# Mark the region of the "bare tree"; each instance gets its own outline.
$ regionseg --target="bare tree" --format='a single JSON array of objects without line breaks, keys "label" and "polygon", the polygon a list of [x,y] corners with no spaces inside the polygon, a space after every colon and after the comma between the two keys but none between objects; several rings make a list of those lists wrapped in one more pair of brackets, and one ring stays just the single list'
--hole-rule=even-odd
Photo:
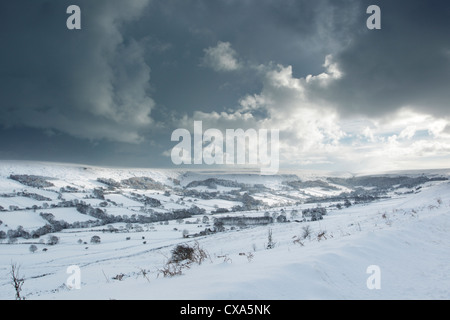
[{"label": "bare tree", "polygon": [[22,278],[19,274],[19,272],[20,266],[17,266],[17,264],[13,263],[11,265],[11,273],[10,271],[11,279],[11,283],[13,286],[15,290],[16,294],[15,299],[18,300],[24,300],[24,299],[20,294],[22,287],[24,283],[24,278]]}]

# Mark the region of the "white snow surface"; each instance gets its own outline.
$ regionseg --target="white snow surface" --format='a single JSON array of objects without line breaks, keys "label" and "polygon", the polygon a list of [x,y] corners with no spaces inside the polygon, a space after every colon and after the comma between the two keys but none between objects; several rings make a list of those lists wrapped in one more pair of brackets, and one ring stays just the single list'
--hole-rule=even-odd
[{"label": "white snow surface", "polygon": [[[50,246],[33,239],[19,239],[17,244],[0,243],[0,299],[14,299],[14,290],[10,282],[10,270],[12,262],[20,266],[20,275],[24,277],[22,296],[29,300],[40,299],[97,300],[110,299],[257,300],[336,299],[438,299],[447,300],[450,296],[450,182],[443,181],[426,183],[419,192],[400,195],[366,204],[360,204],[339,210],[330,210],[322,221],[300,223],[292,222],[237,229],[196,238],[182,238],[182,231],[186,230],[191,234],[204,230],[205,224],[181,224],[170,220],[168,225],[157,223],[143,225],[128,232],[110,233],[102,231],[106,226],[84,229],[68,229],[54,234],[60,238],[60,244]],[[39,163],[16,163],[2,162],[0,168],[0,192],[26,189],[33,193],[33,189],[4,178],[13,173],[32,174],[55,178],[61,185],[96,186],[98,176],[119,180],[134,176],[150,176],[157,181],[168,184],[173,177],[182,180],[182,186],[197,179],[194,174],[168,170],[100,168]],[[201,265],[195,264],[183,270],[182,275],[166,278],[159,272],[164,266],[172,250],[179,243],[196,243],[210,255]],[[0,212],[1,230],[6,230],[4,225],[6,221],[14,228],[17,224],[30,229],[44,225],[45,221],[30,209],[18,212]],[[81,288],[70,290],[67,286],[67,267],[78,265],[81,272]],[[87,220],[86,216],[68,208],[46,210],[70,222]],[[283,178],[277,177],[253,179],[251,175],[243,177],[238,175],[227,179],[266,184],[278,188]],[[381,289],[368,289],[367,282],[371,275],[367,272],[368,266],[379,266]],[[128,206],[134,206],[134,201],[115,194],[109,198]],[[266,249],[269,228],[273,231],[274,249]],[[303,230],[308,224],[312,231],[310,238],[301,239]],[[90,244],[90,238],[95,235],[101,236],[101,244]],[[199,207],[212,206],[211,199],[198,202]],[[28,250],[32,242],[39,248],[34,254]],[[125,230],[124,224],[113,224],[116,229]],[[119,215],[119,208],[107,209]],[[263,211],[248,214],[263,216]],[[113,280],[118,275],[123,275],[122,280]],[[145,278],[141,270],[147,270]]]}]

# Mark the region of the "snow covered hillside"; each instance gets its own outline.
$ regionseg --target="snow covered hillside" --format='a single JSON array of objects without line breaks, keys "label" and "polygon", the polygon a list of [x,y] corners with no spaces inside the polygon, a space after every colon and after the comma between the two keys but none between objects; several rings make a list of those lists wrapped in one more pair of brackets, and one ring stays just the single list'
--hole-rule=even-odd
[{"label": "snow covered hillside", "polygon": [[[20,297],[27,299],[354,299],[450,299],[450,193],[449,170],[392,173],[379,175],[284,173],[274,176],[262,176],[245,172],[102,168],[74,165],[28,162],[4,162],[0,163],[0,299],[15,299],[16,292],[11,283],[11,265],[19,267],[17,276],[24,279]],[[180,258],[181,249],[191,254]]]}]

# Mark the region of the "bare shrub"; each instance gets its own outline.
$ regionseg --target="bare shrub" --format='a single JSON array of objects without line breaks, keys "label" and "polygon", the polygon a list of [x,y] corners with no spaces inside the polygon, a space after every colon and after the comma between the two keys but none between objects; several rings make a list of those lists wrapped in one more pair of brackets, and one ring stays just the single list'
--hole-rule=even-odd
[{"label": "bare shrub", "polygon": [[207,251],[200,247],[199,243],[197,242],[195,242],[194,247],[194,262],[196,262],[198,264],[202,264],[205,260],[210,259],[210,256]]},{"label": "bare shrub", "polygon": [[223,263],[232,263],[232,259],[228,257],[227,253],[226,255],[217,256],[217,258],[221,258],[225,259],[223,261]]},{"label": "bare shrub", "polygon": [[317,236],[317,240],[320,241],[324,239],[327,239],[326,235],[326,231],[321,231],[319,232],[318,232]]},{"label": "bare shrub", "polygon": [[385,212],[384,214],[383,212],[382,217],[386,222],[387,225],[390,226],[392,225],[392,222],[389,218]]},{"label": "bare shrub", "polygon": [[20,276],[19,272],[20,266],[14,263],[15,264],[11,264],[11,269],[10,273],[11,279],[11,284],[13,285],[16,294],[15,297],[16,300],[24,300],[24,298],[20,295],[24,282],[24,278]]},{"label": "bare shrub", "polygon": [[188,261],[192,261],[193,260],[194,252],[194,248],[189,246],[188,244],[178,244],[171,252],[171,257],[169,261],[171,263],[179,263],[188,260]]},{"label": "bare shrub", "polygon": [[295,236],[293,238],[293,243],[295,244],[299,244],[299,245],[303,246],[305,245],[301,242],[299,237]]},{"label": "bare shrub", "polygon": [[266,249],[272,249],[274,248],[276,243],[273,241],[272,230],[273,229],[269,229],[268,234],[268,242],[266,246]]},{"label": "bare shrub", "polygon": [[171,252],[171,256],[166,263],[162,268],[158,270],[158,275],[161,274],[165,277],[171,277],[182,274],[183,269],[188,268],[194,263],[201,265],[206,259],[210,258],[209,254],[202,248],[200,246],[198,242],[195,242],[195,244],[191,246],[188,244],[180,244],[175,247]]},{"label": "bare shrub", "polygon": [[306,239],[311,237],[312,231],[311,227],[308,225],[302,227],[302,233],[301,237],[302,239]]},{"label": "bare shrub", "polygon": [[149,282],[150,282],[150,278],[149,280],[148,275],[150,272],[148,270],[141,268],[140,269],[140,270],[138,274],[138,276],[141,275]]},{"label": "bare shrub", "polygon": [[119,274],[117,275],[111,279],[115,280],[122,281],[124,276],[126,275],[123,274]]},{"label": "bare shrub", "polygon": [[209,258],[209,254],[205,250],[201,248],[198,242],[195,242],[193,246],[186,244],[180,244],[175,247],[171,252],[172,255],[169,262],[175,263],[179,263],[185,261],[191,263],[195,263],[200,264]]},{"label": "bare shrub", "polygon": [[162,268],[158,269],[158,277],[160,273],[161,275],[162,273],[163,277],[172,277],[183,274],[182,273],[182,271],[185,266],[178,263],[174,263],[168,262]]}]

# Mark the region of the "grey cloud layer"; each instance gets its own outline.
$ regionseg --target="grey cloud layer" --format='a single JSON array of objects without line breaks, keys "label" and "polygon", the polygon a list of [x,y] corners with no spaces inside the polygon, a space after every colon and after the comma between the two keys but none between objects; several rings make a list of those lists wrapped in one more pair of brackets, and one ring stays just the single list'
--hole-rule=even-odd
[{"label": "grey cloud layer", "polygon": [[138,142],[143,138],[138,130],[151,123],[150,113],[155,104],[148,94],[150,74],[150,67],[144,62],[142,47],[132,39],[124,39],[121,32],[121,24],[137,19],[148,0],[117,1],[77,1],[82,9],[82,31],[70,31],[65,28],[65,5],[68,1],[18,1],[8,5],[1,13],[8,13],[8,18],[2,21],[5,27],[0,32],[6,49],[0,53],[1,68],[0,83],[4,90],[0,120],[3,125],[23,125],[38,128],[54,129],[71,134],[76,137],[129,142]]},{"label": "grey cloud layer", "polygon": [[[434,0],[430,1],[376,1],[382,11],[382,30],[377,31],[361,30],[355,33],[348,46],[334,56],[345,75],[326,92],[317,90],[315,94],[334,102],[343,114],[362,114],[374,117],[382,117],[404,107],[408,107],[418,111],[444,117],[450,117],[450,91],[448,85],[450,78],[450,38],[446,35],[450,29],[450,7],[447,2]],[[362,24],[367,15],[362,15],[359,23]]]},{"label": "grey cloud layer", "polygon": [[[0,2],[0,39],[4,49],[0,53],[0,84],[2,91],[0,110],[0,126],[15,129],[9,131],[19,145],[30,130],[24,130],[19,134],[21,128],[30,128],[56,133],[61,132],[81,141],[93,141],[102,144],[101,153],[127,150],[130,158],[154,158],[170,147],[170,132],[179,126],[190,127],[193,120],[202,120],[219,129],[270,125],[285,126],[288,143],[319,145],[323,140],[336,142],[343,137],[337,120],[355,117],[378,119],[395,114],[404,107],[439,118],[449,118],[450,79],[450,5],[441,0],[381,1],[357,0],[182,0],[75,0],[19,0]],[[72,32],[65,29],[66,9],[69,4],[78,4],[82,9],[82,30]],[[382,8],[382,30],[370,31],[366,28],[366,7],[376,3]],[[60,141],[57,147],[70,156],[70,150]],[[329,54],[332,67],[322,65]],[[330,78],[325,87],[319,74]],[[128,164],[124,151],[121,164]],[[95,149],[87,148],[94,156]],[[282,86],[276,81],[286,81]],[[449,133],[448,125],[443,132]]]}]

